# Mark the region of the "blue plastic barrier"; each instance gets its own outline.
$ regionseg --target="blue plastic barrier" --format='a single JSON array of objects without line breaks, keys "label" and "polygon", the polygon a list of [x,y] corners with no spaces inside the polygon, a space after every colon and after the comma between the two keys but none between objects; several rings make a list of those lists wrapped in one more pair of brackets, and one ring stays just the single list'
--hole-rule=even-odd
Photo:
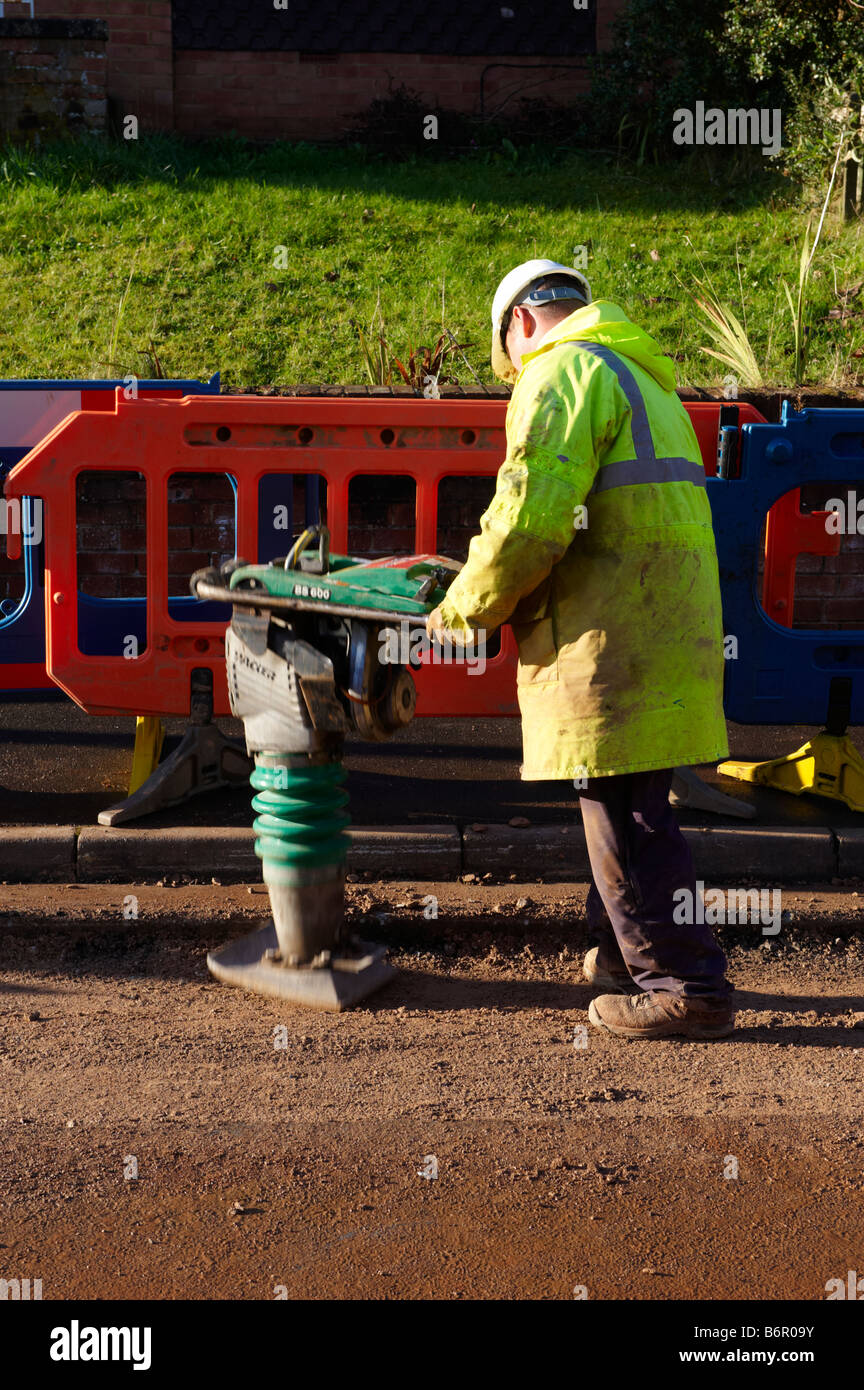
[{"label": "blue plastic barrier", "polygon": [[795,630],[775,623],[762,608],[757,570],[761,532],[769,507],[787,492],[807,484],[829,482],[860,489],[864,501],[864,409],[806,409],[797,413],[784,401],[781,423],[742,425],[739,477],[707,479],[719,559],[725,633],[737,640],[737,657],[726,661],[724,702],[727,719],[740,723],[825,725],[831,714],[836,725],[864,723],[864,631]]},{"label": "blue plastic barrier", "polygon": [[[93,406],[93,393],[106,393],[106,403],[113,400],[115,388],[126,385],[123,380],[7,380],[0,380],[0,491],[6,475],[42,438],[71,412]],[[0,700],[18,698],[22,693],[58,693],[44,670],[45,657],[43,559],[42,546],[33,544],[23,546],[24,590],[20,598],[0,601]],[[89,600],[86,605],[85,639],[98,654],[100,633],[110,611],[126,632],[137,633],[144,625],[144,600]],[[180,379],[139,379],[135,386],[139,394],[219,394],[220,378],[216,372],[207,383]],[[33,514],[26,498],[22,508],[23,531],[32,534]],[[123,620],[120,609],[125,609],[127,616]]]}]

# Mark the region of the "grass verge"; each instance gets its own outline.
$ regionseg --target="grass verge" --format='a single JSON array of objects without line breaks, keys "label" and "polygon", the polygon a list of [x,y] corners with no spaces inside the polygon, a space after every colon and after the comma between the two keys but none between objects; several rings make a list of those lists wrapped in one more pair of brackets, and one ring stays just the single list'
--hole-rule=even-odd
[{"label": "grass verge", "polygon": [[[776,178],[744,179],[731,150],[729,175],[721,184],[697,158],[673,166],[635,167],[606,156],[516,148],[394,161],[355,144],[332,149],[276,143],[260,149],[234,137],[195,145],[165,135],[127,144],[93,140],[30,151],[17,146],[0,150],[0,376],[150,375],[155,352],[168,375],[199,376],[221,368],[226,384],[355,383],[366,379],[357,326],[371,324],[379,298],[387,342],[403,362],[412,345],[433,344],[443,327],[455,333],[482,382],[494,381],[488,363],[489,303],[503,273],[535,254],[571,262],[578,246],[588,247],[588,272],[595,294],[621,303],[676,359],[680,385],[719,385],[727,372],[701,350],[712,342],[687,289],[706,270],[720,298],[743,319],[766,385],[789,385],[794,376],[795,348],[781,277],[795,281],[803,231],[825,194],[794,198]],[[861,221],[844,225],[830,214],[812,270],[806,330],[808,384],[854,387],[864,381],[864,237]],[[476,385],[465,362],[454,360],[447,370],[464,385]]]}]

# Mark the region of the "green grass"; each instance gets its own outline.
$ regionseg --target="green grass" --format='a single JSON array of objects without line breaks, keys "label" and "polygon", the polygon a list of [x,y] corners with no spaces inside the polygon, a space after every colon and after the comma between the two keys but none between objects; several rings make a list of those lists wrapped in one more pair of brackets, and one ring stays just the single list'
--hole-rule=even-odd
[{"label": "green grass", "polygon": [[[719,296],[746,325],[765,382],[788,386],[795,368],[792,333],[780,278],[795,280],[806,219],[819,208],[825,190],[795,199],[778,178],[756,183],[734,164],[722,182],[697,160],[668,167],[632,167],[606,157],[513,148],[447,157],[437,152],[394,161],[355,146],[333,149],[277,144],[261,149],[233,139],[194,145],[164,136],[131,144],[92,141],[34,151],[10,147],[0,151],[0,377],[147,375],[151,339],[167,375],[202,376],[221,368],[225,384],[360,383],[366,377],[354,322],[369,327],[379,294],[388,341],[403,360],[410,344],[434,342],[443,324],[471,345],[466,354],[483,382],[494,381],[488,362],[489,304],[499,278],[516,263],[538,254],[569,262],[579,244],[590,246],[588,272],[596,295],[616,300],[676,357],[680,384],[719,385],[727,370],[699,350],[711,343],[702,317],[684,291],[706,272]],[[808,382],[847,386],[861,379],[864,359],[852,355],[864,346],[863,291],[844,320],[827,320],[840,292],[864,278],[864,235],[861,222],[844,225],[831,213],[814,263],[808,329]],[[278,246],[287,248],[286,269],[273,266]],[[462,384],[474,384],[464,362],[455,369]]]}]

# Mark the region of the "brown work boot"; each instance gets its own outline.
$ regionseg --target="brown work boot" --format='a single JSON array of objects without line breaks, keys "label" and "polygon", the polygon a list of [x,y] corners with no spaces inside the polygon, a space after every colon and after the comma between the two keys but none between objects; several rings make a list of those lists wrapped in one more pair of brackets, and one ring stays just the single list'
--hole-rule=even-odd
[{"label": "brown work boot", "polygon": [[594,947],[587,952],[583,962],[583,973],[590,984],[596,988],[617,993],[630,993],[638,990],[629,973],[623,965],[616,965],[601,957],[601,947]]},{"label": "brown work boot", "polygon": [[733,1032],[735,1013],[731,1000],[706,997],[684,996],[661,991],[640,992],[636,997],[625,997],[615,994],[602,995],[592,1000],[588,1013],[589,1021],[596,1027],[628,1039],[648,1039],[677,1035],[700,1039],[720,1038]]}]

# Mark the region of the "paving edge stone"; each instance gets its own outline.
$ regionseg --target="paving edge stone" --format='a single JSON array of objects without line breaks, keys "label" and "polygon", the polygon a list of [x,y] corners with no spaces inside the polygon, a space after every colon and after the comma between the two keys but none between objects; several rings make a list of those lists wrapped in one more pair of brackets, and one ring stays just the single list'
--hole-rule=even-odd
[{"label": "paving edge stone", "polygon": [[383,878],[426,880],[454,878],[461,872],[463,859],[462,840],[458,827],[452,825],[430,824],[405,827],[354,827],[349,832],[351,843],[348,855],[348,871],[374,873]]},{"label": "paving edge stone", "polygon": [[864,829],[845,828],[836,830],[835,834],[838,846],[838,863],[837,876],[841,878],[864,877]]},{"label": "paving edge stone", "polygon": [[[697,878],[734,883],[754,879],[780,883],[803,879],[828,880],[838,875],[835,833],[827,828],[799,830],[783,827],[719,826],[681,827],[692,851]],[[517,877],[571,880],[591,877],[583,826],[580,823],[522,827],[488,825],[481,832],[466,828],[463,838],[463,866],[468,873],[515,873]],[[864,830],[857,849],[864,863]]]},{"label": "paving edge stone", "polygon": [[[196,827],[177,830],[112,827],[86,827],[78,836],[77,873],[80,882],[127,882],[177,876],[207,881],[215,877],[223,881],[261,882],[261,864],[254,852],[254,833],[251,827]],[[419,825],[407,827],[357,827],[349,830],[348,871],[372,873],[382,877],[413,879],[456,877],[461,869],[461,840],[457,827],[445,825]]]},{"label": "paving edge stone", "polygon": [[[261,881],[261,865],[254,853],[252,827],[125,828],[85,827],[77,835],[73,826],[10,826],[0,833],[0,879],[9,883],[51,881],[112,882],[151,881],[174,876],[203,881]],[[489,823],[482,831],[445,824],[351,828],[348,870],[392,879],[445,880],[466,872],[558,881],[584,880],[591,876],[582,824],[577,822],[522,827]],[[755,879],[777,884],[806,880],[825,882],[835,877],[864,876],[864,830],[714,825],[684,828],[699,878],[729,885]]]},{"label": "paving edge stone", "polygon": [[519,828],[490,823],[482,831],[466,827],[463,833],[463,871],[482,875],[488,872],[495,874],[513,874],[532,880],[543,877],[553,881],[581,880],[591,876],[583,826],[579,822]]},{"label": "paving edge stone", "polygon": [[73,826],[3,826],[0,830],[0,881],[11,882],[69,882],[75,880],[75,831]]},{"label": "paving edge stone", "polygon": [[118,882],[151,881],[178,876],[209,881],[214,877],[230,881],[261,881],[260,863],[254,853],[254,834],[251,827],[198,827],[153,829],[97,826],[83,828],[78,836],[77,857],[77,877],[80,882]]},{"label": "paving edge stone", "polygon": [[827,881],[838,875],[836,834],[829,828],[792,829],[785,827],[712,825],[705,827],[681,827],[692,852],[697,877],[734,884],[749,879],[758,879],[778,884],[803,880]]}]

